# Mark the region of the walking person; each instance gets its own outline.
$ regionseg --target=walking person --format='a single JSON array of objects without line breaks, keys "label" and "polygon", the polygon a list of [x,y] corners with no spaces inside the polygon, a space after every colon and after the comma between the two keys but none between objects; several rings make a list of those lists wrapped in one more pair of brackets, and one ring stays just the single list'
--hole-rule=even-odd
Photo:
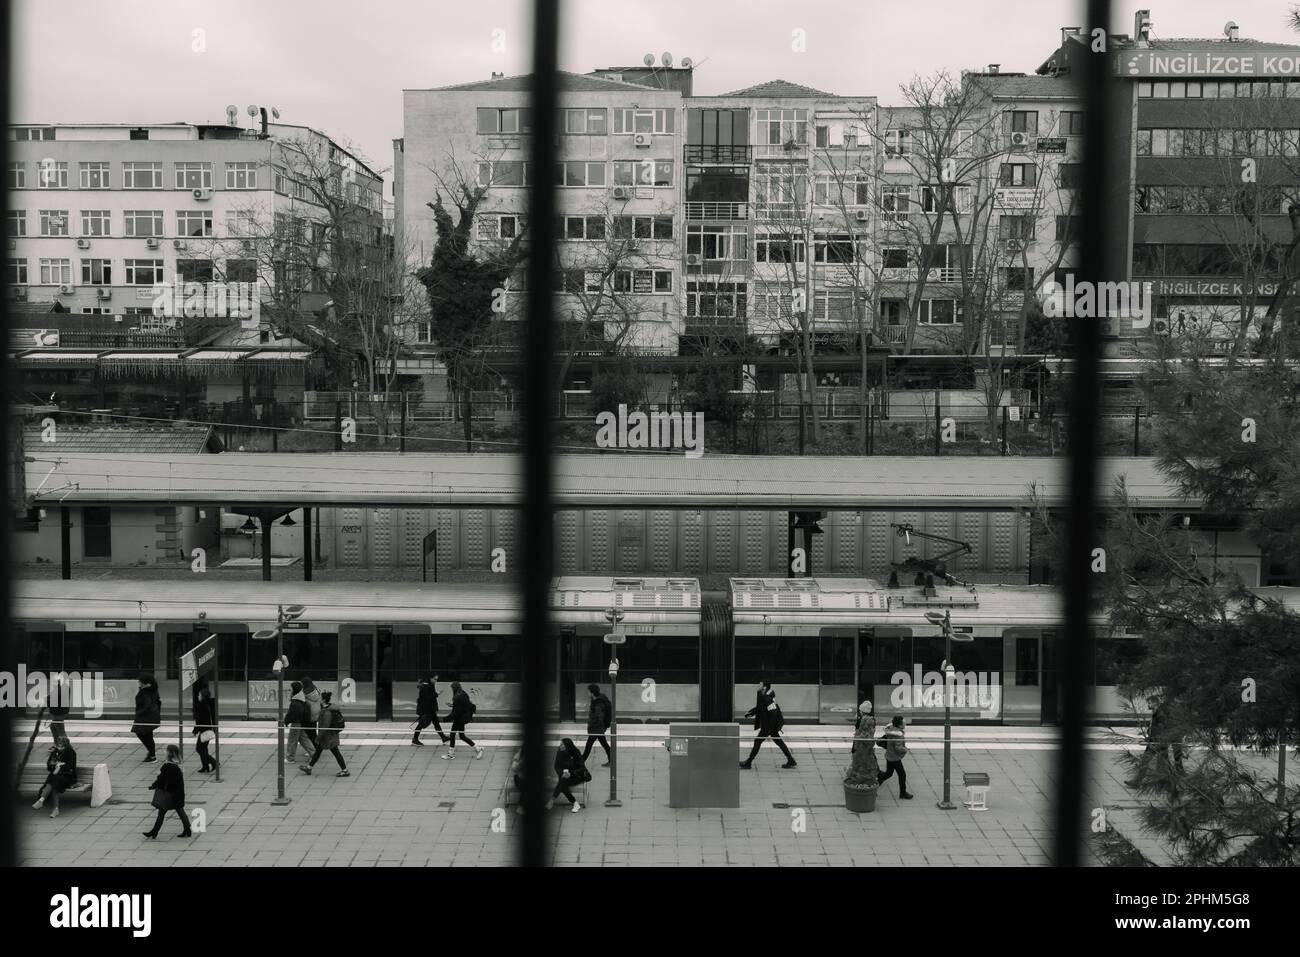
[{"label": "walking person", "polygon": [[605,735],[612,723],[612,705],[610,699],[604,695],[599,686],[594,683],[587,686],[591,696],[587,726],[588,737],[581,756],[584,762],[588,759],[595,744],[599,742],[605,753],[606,759],[603,766],[608,767],[610,763],[610,745]]},{"label": "walking person", "polygon": [[882,783],[897,773],[899,784],[899,798],[904,799],[911,799],[915,796],[908,792],[906,786],[906,774],[903,764],[903,759],[906,754],[904,719],[902,715],[895,715],[890,726],[886,730],[881,741],[886,757],[886,771],[879,774],[878,783]]},{"label": "walking person", "polygon": [[161,701],[156,681],[152,674],[141,674],[138,680],[138,689],[135,699],[134,721],[131,730],[144,745],[147,752],[143,762],[156,762],[156,746],[154,740],[154,732],[161,722]]},{"label": "walking person", "polygon": [[350,773],[339,748],[340,732],[345,725],[345,720],[340,709],[332,704],[332,692],[321,692],[322,709],[317,734],[315,751],[308,763],[299,767],[301,771],[310,775],[317,761],[325,750],[329,750],[337,762],[340,769],[336,777],[349,777]]},{"label": "walking person", "polygon": [[55,747],[49,750],[46,763],[48,774],[33,805],[33,809],[41,809],[47,800],[52,798],[53,804],[49,817],[57,818],[60,812],[59,797],[66,789],[76,784],[76,754],[67,736],[61,736]]},{"label": "walking person", "polygon": [[310,754],[315,752],[317,739],[310,716],[310,709],[304,693],[304,684],[295,680],[291,685],[291,698],[285,716],[285,723],[288,727],[287,752],[286,761],[296,761],[297,749],[301,741],[305,753]]},{"label": "walking person", "polygon": [[451,726],[448,750],[441,756],[445,760],[454,759],[457,736],[475,750],[475,758],[482,758],[484,750],[465,734],[466,726],[476,712],[476,707],[458,681],[453,681],[450,686],[452,691],[452,707],[447,720]]},{"label": "walking person", "polygon": [[764,680],[758,688],[755,707],[746,713],[745,717],[754,717],[754,729],[759,732],[755,740],[748,758],[739,764],[742,769],[751,769],[753,760],[757,755],[765,739],[771,737],[787,759],[785,764],[779,767],[786,769],[797,767],[797,763],[780,735],[784,720],[770,681]]},{"label": "walking person", "polygon": [[1145,750],[1138,762],[1136,774],[1132,779],[1125,781],[1125,785],[1135,789],[1139,787],[1153,760],[1159,760],[1167,770],[1170,764],[1170,752],[1172,751],[1173,770],[1180,775],[1184,773],[1184,752],[1181,735],[1176,729],[1169,703],[1154,697],[1147,699],[1152,709]]},{"label": "walking person", "polygon": [[323,709],[322,693],[316,687],[311,678],[303,678],[302,683],[302,692],[308,707],[308,714],[307,719],[303,726],[309,739],[315,742],[316,729]]},{"label": "walking person", "polygon": [[72,696],[72,688],[62,674],[57,673],[51,676],[47,703],[50,716],[50,729],[55,747],[57,748],[61,740],[66,738],[65,720],[70,711],[69,702]]},{"label": "walking person", "polygon": [[546,805],[546,810],[550,810],[554,807],[555,799],[562,794],[570,801],[572,813],[576,813],[582,810],[583,805],[577,801],[571,789],[575,785],[591,781],[591,774],[587,769],[583,757],[578,751],[571,738],[563,738],[553,765],[558,779],[551,798]]},{"label": "walking person", "polygon": [[209,750],[216,737],[216,712],[215,701],[205,680],[197,685],[193,706],[193,733],[196,737],[196,750],[201,762],[200,773],[208,773],[216,770],[216,762]]},{"label": "walking person", "polygon": [[418,719],[414,729],[412,744],[416,746],[424,746],[419,736],[422,730],[432,724],[443,744],[447,743],[449,737],[443,732],[438,716],[438,694],[436,688],[437,675],[433,675],[427,678],[422,678],[418,684],[417,713]]},{"label": "walking person", "polygon": [[178,837],[187,838],[192,836],[190,821],[185,811],[185,799],[184,780],[179,746],[168,745],[166,751],[166,760],[160,767],[158,776],[150,787],[154,792],[152,803],[157,810],[157,816],[152,830],[141,833],[148,839],[156,839],[168,810],[174,810],[181,819],[183,831]]}]

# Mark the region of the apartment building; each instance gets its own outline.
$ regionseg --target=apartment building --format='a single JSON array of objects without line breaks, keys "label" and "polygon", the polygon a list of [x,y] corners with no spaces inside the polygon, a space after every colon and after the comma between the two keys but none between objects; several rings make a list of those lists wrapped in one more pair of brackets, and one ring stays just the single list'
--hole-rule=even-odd
[{"label": "apartment building", "polygon": [[[1149,349],[1152,336],[1204,336],[1214,348],[1229,348],[1244,315],[1262,319],[1277,289],[1281,247],[1293,237],[1288,211],[1300,197],[1300,46],[1243,39],[1237,23],[1229,22],[1220,38],[1155,39],[1149,10],[1138,10],[1132,35],[1110,36],[1111,67],[1117,80],[1111,103],[1122,119],[1115,149],[1118,186],[1109,204],[1110,221],[1123,224],[1111,270],[1114,277],[1151,283],[1155,298],[1153,328],[1134,328],[1131,315],[1119,317],[1104,328],[1111,356],[1131,356]],[[1063,28],[1061,45],[1038,70],[1042,75],[1068,76],[1089,53],[1088,38],[1077,28]]]}]

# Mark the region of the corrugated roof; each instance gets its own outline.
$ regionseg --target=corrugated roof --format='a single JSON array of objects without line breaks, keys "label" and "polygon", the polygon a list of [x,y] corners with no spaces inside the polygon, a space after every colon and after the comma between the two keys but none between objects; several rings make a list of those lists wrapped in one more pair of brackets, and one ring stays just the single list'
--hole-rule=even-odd
[{"label": "corrugated roof", "polygon": [[836,95],[805,86],[789,82],[783,79],[776,79],[722,95],[737,97],[745,96],[762,97],[832,97]]},{"label": "corrugated roof", "polygon": [[1064,77],[1040,76],[1021,76],[981,75],[971,80],[996,98],[1016,97],[1025,98],[1056,99],[1079,99],[1077,86],[1071,79]]},{"label": "corrugated roof", "polygon": [[[630,92],[673,92],[626,82],[562,71],[558,71],[558,89],[562,92],[607,92],[611,91]],[[410,90],[405,92],[530,92],[533,87],[533,74],[520,75],[420,90]]]},{"label": "corrugated roof", "polygon": [[211,426],[176,426],[167,428],[101,427],[59,425],[54,443],[42,443],[40,430],[28,430],[25,436],[25,446],[28,454],[48,453],[60,457],[64,454],[105,454],[159,453],[188,455],[221,452],[223,445]]},{"label": "corrugated roof", "polygon": [[[879,507],[981,508],[1004,509],[1028,506],[1032,484],[1046,504],[1059,507],[1068,503],[1067,458],[993,457],[705,456],[693,459],[677,454],[568,454],[555,456],[555,492],[558,507],[697,507],[861,509]],[[172,503],[274,506],[329,505],[513,507],[520,501],[522,459],[514,454],[364,453],[226,454],[218,460],[196,455],[59,455],[58,498],[66,503]],[[1126,476],[1130,495],[1146,507],[1195,508],[1146,458],[1116,458],[1100,462],[1098,490],[1107,495],[1119,475]],[[40,460],[29,464],[28,488],[40,486],[55,455],[29,451]]]}]

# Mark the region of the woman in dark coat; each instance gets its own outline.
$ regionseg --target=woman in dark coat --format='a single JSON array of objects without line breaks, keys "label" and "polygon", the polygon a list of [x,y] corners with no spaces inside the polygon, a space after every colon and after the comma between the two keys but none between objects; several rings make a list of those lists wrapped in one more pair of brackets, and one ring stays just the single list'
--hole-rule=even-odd
[{"label": "woman in dark coat", "polygon": [[547,811],[554,807],[555,799],[562,793],[570,802],[574,813],[581,810],[582,806],[576,799],[571,790],[572,785],[588,782],[591,778],[582,756],[571,738],[564,738],[557,752],[554,767],[558,780],[551,799],[546,805]]},{"label": "woman in dark coat", "polygon": [[795,768],[797,764],[780,735],[784,720],[769,681],[763,681],[758,690],[755,707],[746,713],[746,717],[754,717],[754,727],[758,732],[748,758],[739,764],[742,769],[751,769],[753,760],[757,755],[765,739],[771,737],[788,760],[781,768]]},{"label": "woman in dark coat", "polygon": [[452,708],[447,720],[451,724],[448,750],[441,757],[447,760],[454,759],[457,736],[474,750],[476,758],[482,758],[484,749],[465,734],[465,730],[476,709],[469,697],[458,681],[453,681],[450,686],[452,691]]},{"label": "woman in dark coat", "polygon": [[154,732],[161,722],[161,700],[158,692],[156,680],[149,674],[142,674],[139,679],[139,689],[135,698],[135,710],[134,721],[131,730],[141,741],[146,746],[147,752],[144,762],[156,762],[156,746],[154,740]]},{"label": "woman in dark coat", "polygon": [[53,798],[53,807],[49,816],[56,819],[59,815],[59,795],[76,783],[76,754],[68,738],[65,736],[60,738],[57,746],[50,749],[47,759],[48,775],[33,806],[35,810],[43,807],[47,798]]},{"label": "woman in dark coat", "polygon": [[193,706],[194,725],[192,734],[196,735],[196,749],[201,761],[200,773],[207,773],[216,769],[216,762],[209,750],[211,742],[215,740],[216,719],[215,712],[215,702],[206,682],[198,686]]},{"label": "woman in dark coat", "polygon": [[190,821],[184,810],[185,804],[184,780],[179,747],[175,745],[167,745],[167,757],[150,789],[154,791],[152,803],[157,810],[157,816],[153,829],[142,833],[146,838],[155,839],[169,810],[175,810],[183,825],[183,831],[178,837],[192,837]]}]

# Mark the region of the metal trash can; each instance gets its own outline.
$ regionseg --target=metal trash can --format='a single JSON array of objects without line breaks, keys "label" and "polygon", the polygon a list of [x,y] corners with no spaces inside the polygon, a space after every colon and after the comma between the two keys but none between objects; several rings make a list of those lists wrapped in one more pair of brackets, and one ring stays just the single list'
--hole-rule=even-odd
[{"label": "metal trash can", "polygon": [[679,808],[701,807],[740,807],[740,775],[739,762],[740,726],[734,723],[672,723],[667,744],[669,756],[670,807]]}]

